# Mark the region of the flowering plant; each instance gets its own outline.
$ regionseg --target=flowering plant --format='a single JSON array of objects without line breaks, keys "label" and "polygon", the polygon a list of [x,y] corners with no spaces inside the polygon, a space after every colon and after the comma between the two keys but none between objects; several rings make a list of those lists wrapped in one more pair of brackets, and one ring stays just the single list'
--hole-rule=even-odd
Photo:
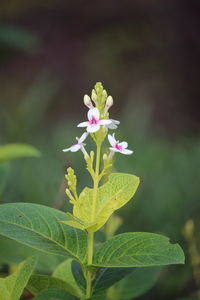
[{"label": "flowering plant", "polygon": [[[93,183],[93,188],[86,187],[78,195],[77,188],[77,179],[74,171],[71,167],[67,169],[66,179],[67,183],[66,193],[73,208],[73,213],[65,213],[52,208],[40,205],[25,203],[5,204],[0,206],[0,234],[42,251],[66,258],[56,269],[51,276],[47,275],[32,274],[37,259],[33,257],[28,258],[25,262],[21,263],[16,273],[0,281],[0,290],[5,296],[2,300],[18,300],[25,286],[38,300],[63,299],[73,300],[78,299],[111,299],[115,300],[132,299],[138,296],[137,289],[141,290],[139,294],[145,292],[154,282],[159,269],[151,268],[166,265],[184,263],[184,253],[178,244],[171,244],[168,238],[161,235],[145,232],[131,232],[114,235],[121,221],[113,213],[124,205],[134,196],[139,184],[139,179],[136,175],[112,172],[113,158],[116,153],[127,155],[133,154],[132,150],[128,149],[128,142],[120,142],[115,138],[115,134],[110,135],[109,130],[115,130],[120,122],[109,117],[109,111],[113,103],[113,98],[107,94],[101,83],[97,83],[92,91],[91,97],[84,95],[84,103],[88,108],[88,120],[77,125],[81,128],[86,128],[86,132],[82,133],[81,138],[76,138],[77,143],[62,151],[67,152],[73,152],[82,151],[87,170],[91,176]],[[95,246],[94,234],[104,226],[108,240]],[[86,139],[91,137],[95,145],[95,151],[87,152],[86,147]],[[134,285],[135,279],[143,281],[145,273],[147,286]],[[106,151],[102,151],[102,146],[107,137],[110,145]],[[14,291],[17,283],[18,289]]]}]

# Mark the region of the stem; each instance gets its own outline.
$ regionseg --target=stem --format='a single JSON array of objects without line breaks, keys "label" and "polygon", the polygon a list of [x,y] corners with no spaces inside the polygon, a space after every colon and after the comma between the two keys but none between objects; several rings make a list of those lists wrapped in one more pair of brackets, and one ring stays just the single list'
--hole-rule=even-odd
[{"label": "stem", "polygon": [[[96,161],[95,172],[93,182],[94,180],[93,190],[93,194],[92,213],[92,221],[94,221],[95,220],[96,206],[97,197],[99,180],[100,160],[101,148],[101,144],[97,145],[97,150]],[[94,232],[88,231],[88,254],[87,263],[88,265],[92,265],[93,256],[94,244]],[[86,272],[86,299],[88,299],[91,297],[92,293],[92,273],[90,269],[87,269]]]}]

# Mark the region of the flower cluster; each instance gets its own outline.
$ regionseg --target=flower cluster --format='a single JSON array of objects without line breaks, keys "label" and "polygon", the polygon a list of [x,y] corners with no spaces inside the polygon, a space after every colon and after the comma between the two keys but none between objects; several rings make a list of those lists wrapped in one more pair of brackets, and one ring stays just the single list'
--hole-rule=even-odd
[{"label": "flower cluster", "polygon": [[[76,137],[77,143],[68,148],[62,150],[65,152],[71,151],[72,152],[76,152],[80,149],[86,157],[88,155],[85,149],[86,144],[84,142],[89,134],[97,134],[101,129],[106,129],[106,130],[110,129],[115,130],[121,122],[111,119],[109,119],[109,115],[108,111],[113,104],[113,100],[112,96],[107,96],[107,92],[102,88],[101,93],[98,92],[102,86],[100,83],[97,83],[96,88],[92,90],[91,98],[87,95],[85,95],[83,100],[85,105],[89,108],[87,115],[88,120],[78,124],[77,127],[86,127],[86,132],[83,133],[80,138]],[[111,159],[115,152],[119,152],[123,154],[130,155],[134,151],[127,149],[129,143],[125,142],[120,142],[115,139],[115,134],[112,135],[108,134],[108,140],[111,146],[110,148],[109,146],[110,152],[109,156]]]}]

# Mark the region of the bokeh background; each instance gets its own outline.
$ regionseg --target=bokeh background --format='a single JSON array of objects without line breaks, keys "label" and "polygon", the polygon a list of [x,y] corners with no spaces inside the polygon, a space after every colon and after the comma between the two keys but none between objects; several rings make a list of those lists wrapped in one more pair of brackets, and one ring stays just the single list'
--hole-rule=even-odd
[{"label": "bokeh background", "polygon": [[[117,133],[120,140],[128,140],[130,149],[134,149],[135,153],[130,158],[117,154],[115,167],[119,171],[133,173],[141,177],[141,185],[133,201],[118,212],[124,221],[119,231],[150,231],[166,234],[174,241],[179,242],[186,252],[186,266],[175,266],[164,268],[156,286],[148,294],[137,299],[176,299],[192,295],[198,287],[194,281],[188,253],[188,246],[183,235],[183,227],[188,219],[194,219],[197,245],[200,241],[198,234],[200,205],[199,185],[200,171],[200,134],[199,102],[200,90],[199,78],[200,60],[200,2],[196,0],[175,0],[95,1],[79,0],[75,1],[51,0],[40,1],[24,0],[0,0],[0,144],[19,142],[31,144],[38,148],[42,154],[39,159],[29,158],[13,161],[6,173],[6,183],[1,186],[1,203],[17,201],[39,203],[62,209],[70,209],[64,191],[65,186],[64,175],[67,166],[73,166],[76,170],[81,189],[85,185],[90,185],[90,180],[85,171],[81,153],[62,153],[62,149],[73,144],[75,136],[80,136],[81,130],[76,128],[76,124],[85,120],[87,110],[82,101],[84,93],[89,93],[97,81],[101,81],[108,93],[113,96],[115,104],[111,111],[111,117],[122,121]],[[14,259],[11,250],[9,260]]]}]

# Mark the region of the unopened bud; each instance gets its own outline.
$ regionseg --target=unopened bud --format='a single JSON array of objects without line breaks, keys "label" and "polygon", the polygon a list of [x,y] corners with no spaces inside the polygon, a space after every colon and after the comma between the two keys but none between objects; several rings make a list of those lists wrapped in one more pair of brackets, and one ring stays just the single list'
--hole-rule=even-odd
[{"label": "unopened bud", "polygon": [[113,104],[113,100],[112,96],[108,96],[106,102],[104,114],[105,112],[105,115]]},{"label": "unopened bud", "polygon": [[110,108],[113,104],[113,100],[112,96],[108,96],[106,103],[106,107],[107,106]]},{"label": "unopened bud", "polygon": [[94,89],[93,88],[91,97],[95,104],[97,104],[97,95]]},{"label": "unopened bud", "polygon": [[93,107],[90,97],[87,95],[85,95],[83,100],[85,105],[89,108],[92,109],[90,108],[94,108]]},{"label": "unopened bud", "polygon": [[102,93],[102,94],[106,99],[107,97],[107,91],[104,89]]}]

